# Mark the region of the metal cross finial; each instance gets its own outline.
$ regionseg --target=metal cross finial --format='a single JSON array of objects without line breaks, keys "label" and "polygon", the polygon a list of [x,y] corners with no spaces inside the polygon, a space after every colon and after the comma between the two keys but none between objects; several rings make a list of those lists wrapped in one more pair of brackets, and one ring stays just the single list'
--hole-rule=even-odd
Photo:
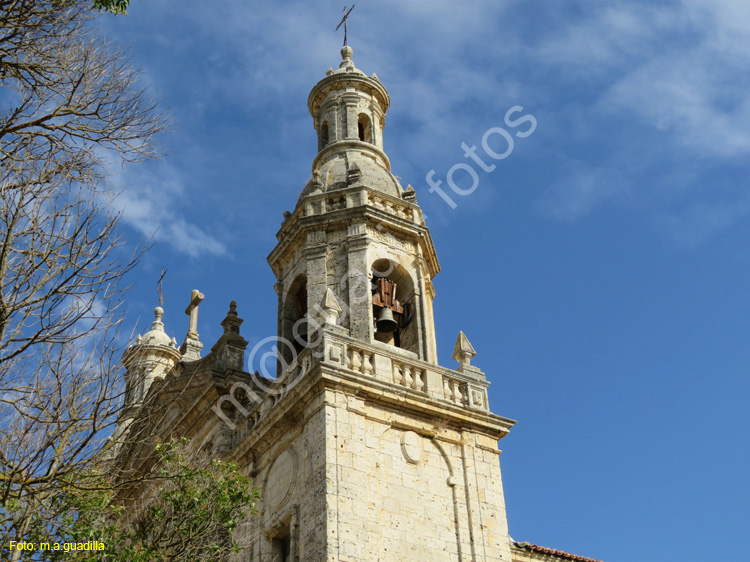
[{"label": "metal cross finial", "polygon": [[345,32],[344,35],[344,40],[343,45],[346,46],[347,44],[347,20],[349,15],[355,6],[354,4],[347,10],[346,5],[343,10],[344,11],[344,15],[341,21],[336,28],[337,31],[343,23]]},{"label": "metal cross finial", "polygon": [[157,282],[157,286],[159,302],[161,307],[164,307],[164,303],[162,291],[162,282],[167,272],[167,269],[163,267],[161,272],[161,276]]}]

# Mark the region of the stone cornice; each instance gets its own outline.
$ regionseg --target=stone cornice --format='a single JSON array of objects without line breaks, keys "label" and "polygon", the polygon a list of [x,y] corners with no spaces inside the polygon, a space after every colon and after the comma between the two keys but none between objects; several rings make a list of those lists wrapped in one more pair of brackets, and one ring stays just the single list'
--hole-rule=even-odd
[{"label": "stone cornice", "polygon": [[387,90],[377,79],[363,75],[344,73],[346,74],[334,74],[323,79],[314,86],[309,95],[308,100],[308,107],[312,116],[316,116],[323,101],[330,92],[338,90],[344,90],[347,88],[353,88],[371,95],[375,96],[385,112],[388,108],[390,104],[390,100]]},{"label": "stone cornice", "polygon": [[328,160],[330,156],[333,156],[349,150],[354,150],[364,153],[370,153],[371,157],[379,159],[386,171],[390,173],[391,169],[390,161],[386,154],[376,146],[370,143],[354,139],[344,139],[328,145],[319,152],[313,161],[312,167],[313,173],[322,164]]},{"label": "stone cornice", "polygon": [[[461,372],[397,354],[343,335],[323,331],[320,345],[303,350],[284,376],[279,380],[283,381],[272,396],[273,406],[255,405],[245,422],[239,423],[236,431],[242,435],[235,449],[229,455],[237,460],[262,443],[261,449],[272,446],[275,441],[273,436],[289,425],[282,420],[291,415],[295,422],[305,423],[299,418],[302,410],[326,389],[348,392],[397,412],[407,412],[421,419],[438,420],[456,429],[475,431],[497,440],[508,434],[516,421],[491,413],[487,402],[486,389],[489,384],[482,372]],[[404,387],[409,380],[406,367],[424,382],[418,385],[413,382]],[[393,373],[403,372],[405,379],[397,383]]]},{"label": "stone cornice", "polygon": [[[304,244],[303,238],[310,232],[318,231],[324,228],[330,230],[332,225],[349,225],[355,220],[370,221],[388,225],[393,233],[402,233],[411,238],[422,247],[422,256],[425,260],[432,279],[441,270],[429,229],[421,222],[421,211],[418,205],[382,193],[364,186],[356,186],[309,196],[307,200],[312,203],[319,202],[323,207],[330,197],[345,198],[348,206],[357,196],[360,200],[359,204],[333,210],[324,210],[318,214],[306,214],[307,210],[301,204],[283,224],[277,234],[278,243],[267,259],[273,270],[278,276],[278,263],[291,247],[295,249]],[[393,211],[380,208],[369,202],[373,197],[391,209],[400,209],[405,216],[397,216]]]}]

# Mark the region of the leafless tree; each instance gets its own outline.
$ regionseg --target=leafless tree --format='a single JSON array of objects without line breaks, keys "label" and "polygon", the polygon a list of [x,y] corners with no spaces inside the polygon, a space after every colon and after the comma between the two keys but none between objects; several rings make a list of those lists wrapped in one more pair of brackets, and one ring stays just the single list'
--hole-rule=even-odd
[{"label": "leafless tree", "polygon": [[154,136],[165,127],[165,118],[139,84],[139,72],[132,68],[126,54],[104,41],[90,25],[90,0],[0,0],[0,500],[1,504],[0,539],[6,545],[8,537],[23,537],[35,512],[45,509],[60,481],[96,461],[95,454],[117,416],[121,388],[117,353],[119,309],[122,293],[121,277],[137,262],[138,253],[122,251],[118,231],[119,213],[111,209],[114,195],[105,182],[113,165],[140,161],[154,156]]}]

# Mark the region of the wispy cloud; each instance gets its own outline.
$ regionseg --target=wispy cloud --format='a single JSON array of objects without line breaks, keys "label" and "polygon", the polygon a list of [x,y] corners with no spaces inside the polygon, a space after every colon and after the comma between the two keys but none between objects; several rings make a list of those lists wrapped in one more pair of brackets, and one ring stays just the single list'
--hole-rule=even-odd
[{"label": "wispy cloud", "polygon": [[701,157],[725,158],[746,155],[750,152],[750,91],[747,77],[732,61],[710,47],[700,46],[665,53],[629,73],[616,83],[604,96],[601,103],[612,111],[626,111],[647,124],[670,133],[672,141]]},{"label": "wispy cloud", "polygon": [[[581,18],[569,18],[541,38],[538,45],[529,51],[536,60],[575,89],[587,92],[592,104],[585,110],[592,117],[584,119],[579,97],[569,112],[578,121],[568,120],[568,129],[579,134],[578,142],[561,142],[558,156],[564,167],[556,171],[559,178],[543,194],[537,207],[545,216],[570,222],[603,207],[603,202],[636,198],[663,231],[676,241],[703,242],[750,212],[737,192],[701,189],[710,173],[683,174],[677,190],[669,181],[676,166],[692,169],[701,161],[708,168],[745,160],[750,150],[750,82],[746,70],[750,57],[746,46],[750,37],[750,6],[728,1],[686,0],[674,5],[652,6],[640,3],[613,6],[591,2]],[[581,167],[585,151],[587,160],[598,154],[597,165]],[[654,197],[654,190],[668,189],[672,196],[665,198]],[[564,117],[547,126],[560,127],[566,122]]]},{"label": "wispy cloud", "polygon": [[226,254],[226,245],[212,234],[186,217],[184,213],[191,207],[195,210],[195,202],[200,202],[200,195],[195,193],[188,194],[178,173],[167,163],[159,163],[146,169],[132,170],[117,175],[112,183],[121,191],[113,203],[121,207],[123,215],[123,221],[145,237],[166,244],[176,251],[192,258],[208,255],[219,256]]},{"label": "wispy cloud", "polygon": [[[367,73],[378,72],[394,100],[387,121],[385,144],[397,173],[420,192],[426,172],[461,158],[460,146],[500,123],[506,108],[519,103],[529,112],[546,114],[534,142],[544,142],[546,176],[536,209],[550,219],[571,222],[629,198],[655,204],[651,192],[667,181],[675,166],[690,166],[697,158],[713,166],[745,157],[750,149],[750,86],[745,69],[750,61],[750,6],[729,0],[685,0],[655,5],[649,2],[607,3],[591,0],[549,5],[536,13],[527,3],[480,1],[456,7],[455,2],[387,2],[380,4],[359,3],[349,31],[356,64]],[[221,189],[229,214],[250,211],[260,219],[242,228],[274,230],[279,218],[261,209],[278,209],[277,191],[291,202],[309,171],[315,144],[303,94],[337,62],[341,36],[333,32],[341,7],[329,1],[321,4],[256,2],[251,9],[238,0],[229,0],[207,9],[198,1],[150,6],[148,21],[138,21],[126,34],[160,46],[139,57],[159,96],[166,96],[179,115],[179,137],[170,149],[182,154],[179,169],[197,164],[192,155],[198,154],[202,168],[219,168],[227,182]],[[199,225],[205,214],[185,211],[180,201],[202,199],[201,187],[177,173],[160,173],[159,181],[141,177],[125,195],[128,221],[145,234],[159,227],[158,238],[189,256],[226,253],[225,241],[209,226]],[[644,212],[667,222],[688,207],[669,199]],[[251,206],[244,182],[265,186],[272,182],[278,190],[254,189]],[[685,193],[700,186],[686,181],[679,189]],[[704,204],[711,206],[712,193],[703,193]],[[111,18],[106,23],[116,35],[118,29]],[[229,216],[226,223],[240,224],[240,218]]]}]

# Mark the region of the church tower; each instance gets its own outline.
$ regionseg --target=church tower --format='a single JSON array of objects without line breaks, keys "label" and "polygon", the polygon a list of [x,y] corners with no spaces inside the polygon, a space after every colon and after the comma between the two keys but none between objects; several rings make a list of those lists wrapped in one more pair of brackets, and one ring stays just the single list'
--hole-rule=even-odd
[{"label": "church tower", "polygon": [[460,364],[452,370],[437,363],[432,281],[440,267],[413,188],[399,185],[384,151],[384,121],[390,101],[387,91],[375,74],[368,76],[354,66],[351,47],[341,49],[342,62],[313,88],[307,101],[318,139],[318,153],[312,164],[312,176],[277,234],[278,242],[268,259],[277,279],[278,311],[278,367],[276,379],[254,375],[252,381],[233,385],[221,409],[233,426],[231,457],[244,465],[260,487],[259,511],[240,532],[249,547],[251,561],[511,561],[497,444],[514,423],[489,411],[486,376],[470,363],[475,352],[465,335],[460,332],[453,356]]},{"label": "church tower", "polygon": [[[113,462],[136,474],[148,465],[152,441],[186,438],[201,452],[236,462],[260,490],[256,511],[234,531],[234,539],[242,548],[235,562],[541,562],[590,559],[528,543],[515,543],[509,538],[497,444],[516,422],[490,412],[485,374],[471,362],[477,353],[463,332],[459,332],[452,357],[458,363],[453,369],[437,364],[432,279],[440,272],[435,250],[413,188],[400,186],[384,150],[384,125],[390,99],[377,75],[368,76],[354,66],[351,47],[344,46],[340,65],[314,86],[307,100],[319,144],[311,175],[292,212],[286,212],[269,262],[275,274],[278,303],[277,335],[260,340],[247,354],[237,304],[231,300],[220,337],[204,357],[198,331],[198,308],[205,295],[194,289],[185,312],[190,319],[183,346],[165,334],[162,308],[156,308],[152,328],[124,352],[126,400],[116,437]],[[142,489],[127,496],[141,500],[150,490]],[[271,342],[275,351],[262,354],[263,344]]]},{"label": "church tower", "polygon": [[[342,309],[337,322],[352,338],[413,358],[435,363],[437,359],[432,304],[434,292],[431,280],[439,271],[437,257],[411,185],[405,191],[391,172],[388,158],[383,150],[383,131],[389,100],[387,91],[374,74],[370,78],[355,67],[351,59],[352,49],[346,45],[341,52],[343,60],[336,71],[329,69],[326,77],[315,86],[309,96],[308,105],[318,137],[318,153],[312,164],[312,177],[301,194],[294,210],[285,220],[277,236],[280,241],[268,259],[278,281],[276,288],[279,296],[279,334],[289,356],[290,345],[298,350],[304,346],[328,299],[334,298]],[[378,288],[379,301],[372,298],[372,287]]]}]

